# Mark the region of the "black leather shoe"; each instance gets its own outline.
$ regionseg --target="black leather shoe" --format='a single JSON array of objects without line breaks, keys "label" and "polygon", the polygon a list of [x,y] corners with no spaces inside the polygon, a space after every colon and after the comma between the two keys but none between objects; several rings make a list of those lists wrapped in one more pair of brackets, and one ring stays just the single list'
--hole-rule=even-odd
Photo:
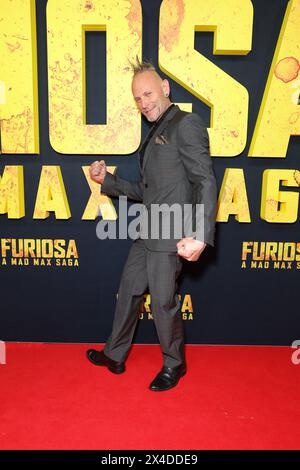
[{"label": "black leather shoe", "polygon": [[182,376],[184,376],[186,372],[186,366],[184,365],[175,368],[163,367],[161,370],[151,383],[149,387],[151,391],[165,391],[170,389],[176,386]]},{"label": "black leather shoe", "polygon": [[93,349],[89,349],[86,354],[88,359],[95,365],[100,366],[106,366],[112,373],[119,374],[125,372],[125,363],[123,362],[117,362],[111,359],[107,356],[104,354],[103,350],[99,351]]}]

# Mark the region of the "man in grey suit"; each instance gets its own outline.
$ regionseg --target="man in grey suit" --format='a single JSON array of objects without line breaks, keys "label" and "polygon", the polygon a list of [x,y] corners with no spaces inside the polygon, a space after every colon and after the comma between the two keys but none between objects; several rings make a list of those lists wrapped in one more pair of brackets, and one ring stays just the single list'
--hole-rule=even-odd
[{"label": "man in grey suit", "polygon": [[[145,290],[149,288],[154,321],[163,355],[163,367],[148,387],[153,391],[164,391],[176,386],[179,380],[186,372],[186,364],[184,350],[184,330],[177,291],[177,280],[182,268],[182,260],[197,261],[207,245],[214,246],[214,238],[217,190],[209,149],[209,142],[207,130],[197,114],[183,112],[169,100],[170,90],[169,82],[158,75],[152,64],[138,61],[133,67],[132,93],[139,110],[147,119],[154,124],[140,149],[140,165],[141,179],[137,182],[131,182],[106,172],[105,161],[95,162],[90,166],[90,174],[92,179],[102,185],[102,192],[112,196],[124,195],[133,200],[141,201],[149,211],[155,204],[167,206],[178,204],[182,207],[186,204],[204,204],[202,239],[198,239],[190,233],[186,233],[178,240],[175,233],[171,231],[168,239],[164,239],[160,229],[158,237],[139,237],[133,244],[123,270],[111,335],[102,351],[91,349],[87,351],[87,357],[95,365],[106,366],[112,373],[121,373],[125,371],[125,361],[130,347],[137,322],[139,309]],[[163,211],[160,219],[164,219]]]}]

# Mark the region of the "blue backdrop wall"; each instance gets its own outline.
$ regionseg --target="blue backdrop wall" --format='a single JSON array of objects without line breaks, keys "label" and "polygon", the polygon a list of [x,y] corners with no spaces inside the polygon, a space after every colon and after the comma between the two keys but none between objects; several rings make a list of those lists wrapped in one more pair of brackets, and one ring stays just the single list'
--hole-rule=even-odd
[{"label": "blue backdrop wall", "polygon": [[[99,240],[96,235],[96,221],[83,221],[82,217],[90,192],[81,167],[103,157],[108,164],[117,166],[119,175],[132,180],[138,179],[137,153],[129,155],[63,155],[54,151],[49,142],[46,21],[46,0],[39,0],[36,4],[38,51],[40,146],[40,155],[8,155],[3,153],[0,158],[0,176],[6,165],[24,165],[26,215],[19,219],[9,219],[6,214],[0,215],[0,227],[1,239],[75,239],[78,252],[78,266],[55,266],[11,265],[10,258],[6,256],[7,264],[0,264],[1,299],[0,322],[0,340],[10,341],[103,342],[110,333],[115,303],[121,272],[131,244],[130,240]],[[247,55],[213,55],[213,32],[195,32],[195,48],[247,88],[249,95],[248,139],[244,152],[234,158],[213,158],[218,186],[220,190],[226,168],[243,168],[252,223],[240,223],[231,215],[227,223],[217,222],[216,248],[207,250],[199,262],[193,264],[185,263],[183,276],[179,290],[182,297],[187,339],[189,343],[290,345],[300,335],[299,304],[299,272],[296,261],[276,269],[272,266],[252,267],[250,262],[242,266],[243,241],[299,242],[299,220],[293,223],[268,223],[260,217],[263,170],[268,169],[299,169],[300,144],[298,136],[291,137],[286,158],[248,158],[249,148],[284,16],[288,4],[287,0],[253,0],[254,13],[252,51]],[[89,33],[87,47],[87,74],[89,88],[87,92],[87,122],[106,123],[105,35]],[[72,214],[68,220],[57,220],[54,213],[44,220],[32,219],[42,165],[60,165]],[[143,33],[143,57],[158,65],[158,35],[160,0],[142,0]],[[200,114],[209,128],[211,109],[168,76],[170,81],[173,102],[192,102],[194,111]],[[134,342],[151,343],[157,341],[153,323],[147,312],[151,307],[146,302]],[[101,72],[93,66],[100,56],[102,61]],[[142,139],[146,135],[149,125],[142,122]],[[284,188],[298,192],[299,188]],[[195,9],[202,2],[195,1]],[[117,210],[119,201],[113,201]]]}]

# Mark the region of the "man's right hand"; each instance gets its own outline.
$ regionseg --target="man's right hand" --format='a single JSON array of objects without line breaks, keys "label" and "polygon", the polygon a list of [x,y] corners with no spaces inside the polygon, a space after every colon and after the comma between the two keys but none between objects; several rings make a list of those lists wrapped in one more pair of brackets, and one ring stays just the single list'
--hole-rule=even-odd
[{"label": "man's right hand", "polygon": [[89,170],[90,176],[92,180],[100,184],[103,184],[107,171],[106,165],[103,159],[100,161],[96,161],[91,164]]}]

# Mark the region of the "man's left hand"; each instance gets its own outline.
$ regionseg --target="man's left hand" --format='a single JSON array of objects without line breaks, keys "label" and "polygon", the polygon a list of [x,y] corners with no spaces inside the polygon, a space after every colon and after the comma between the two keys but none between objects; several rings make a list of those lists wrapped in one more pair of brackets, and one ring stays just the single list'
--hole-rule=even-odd
[{"label": "man's left hand", "polygon": [[177,252],[180,256],[189,261],[197,261],[207,245],[206,243],[192,238],[182,238],[177,244]]}]

